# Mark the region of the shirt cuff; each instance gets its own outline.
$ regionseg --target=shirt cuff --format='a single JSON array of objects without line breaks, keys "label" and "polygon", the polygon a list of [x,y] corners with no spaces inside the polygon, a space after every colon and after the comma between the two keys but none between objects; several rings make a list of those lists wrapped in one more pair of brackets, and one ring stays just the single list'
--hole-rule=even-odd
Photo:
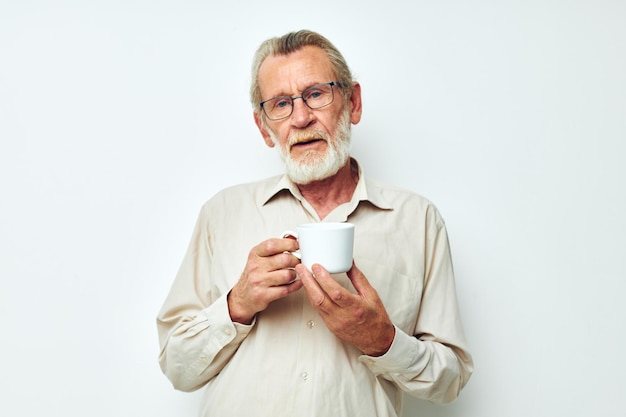
[{"label": "shirt cuff", "polygon": [[384,355],[377,357],[366,355],[359,356],[359,360],[367,365],[375,375],[396,371],[405,370],[409,368],[414,361],[415,356],[420,356],[423,352],[424,348],[415,337],[408,335],[395,325],[395,336],[390,348]]},{"label": "shirt cuff", "polygon": [[202,311],[209,323],[212,323],[215,329],[214,334],[214,340],[218,346],[223,347],[233,342],[240,343],[249,334],[256,321],[256,317],[250,325],[246,325],[234,322],[232,320],[229,313],[227,298],[227,293],[220,297],[210,306]]}]

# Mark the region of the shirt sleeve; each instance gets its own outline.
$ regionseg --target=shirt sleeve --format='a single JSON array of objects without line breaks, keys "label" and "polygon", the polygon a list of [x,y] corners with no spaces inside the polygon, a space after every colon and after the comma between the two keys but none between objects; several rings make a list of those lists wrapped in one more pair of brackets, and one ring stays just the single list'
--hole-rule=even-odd
[{"label": "shirt sleeve", "polygon": [[402,390],[413,396],[437,403],[448,403],[457,398],[461,390],[467,383],[473,371],[473,361],[468,349],[460,317],[450,250],[445,224],[437,211],[432,210],[430,225],[427,229],[422,301],[417,316],[417,324],[411,332],[396,326],[396,334],[389,351],[379,357],[361,356],[360,360],[368,366],[373,373],[393,382]]},{"label": "shirt sleeve", "polygon": [[193,391],[199,389],[218,373],[229,361],[254,324],[248,326],[232,322],[229,314],[227,300],[227,291],[223,293],[211,282],[210,267],[212,257],[207,216],[202,211],[195,227],[189,247],[169,293],[157,317],[157,327],[159,335],[160,348],[159,363],[162,370],[176,389],[183,391]]},{"label": "shirt sleeve", "polygon": [[378,357],[364,355],[359,359],[367,365],[374,374],[394,382],[399,388],[413,396],[437,403],[448,403],[456,399],[469,378],[473,367],[471,358],[467,357],[465,352],[432,340],[421,340],[416,337],[408,335],[400,329],[396,328],[396,335],[390,349],[385,355]]}]

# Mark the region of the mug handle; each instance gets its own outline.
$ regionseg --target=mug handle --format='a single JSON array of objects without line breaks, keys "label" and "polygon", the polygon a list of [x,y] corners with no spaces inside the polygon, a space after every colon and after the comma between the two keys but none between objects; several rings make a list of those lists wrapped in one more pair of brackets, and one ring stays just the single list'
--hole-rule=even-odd
[{"label": "mug handle", "polygon": [[[281,238],[293,238],[298,239],[298,233],[294,231],[289,230],[285,230],[281,235]],[[299,259],[301,259],[301,255],[299,250],[297,251],[290,252],[290,253],[295,256]]]}]

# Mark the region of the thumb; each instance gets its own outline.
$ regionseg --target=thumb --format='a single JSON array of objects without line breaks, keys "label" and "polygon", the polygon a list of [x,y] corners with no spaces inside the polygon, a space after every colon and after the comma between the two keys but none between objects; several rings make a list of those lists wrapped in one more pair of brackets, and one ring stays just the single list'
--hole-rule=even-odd
[{"label": "thumb", "polygon": [[353,259],[351,270],[347,271],[347,275],[357,292],[362,295],[366,296],[370,294],[375,291],[367,279],[361,271],[356,265]]}]

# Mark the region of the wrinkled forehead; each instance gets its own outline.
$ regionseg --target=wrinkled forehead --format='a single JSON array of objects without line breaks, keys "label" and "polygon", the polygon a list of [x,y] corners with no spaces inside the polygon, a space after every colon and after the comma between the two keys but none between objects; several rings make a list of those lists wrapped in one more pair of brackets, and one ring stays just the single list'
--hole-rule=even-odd
[{"label": "wrinkled forehead", "polygon": [[280,95],[296,95],[312,85],[334,81],[336,77],[329,58],[323,49],[313,46],[307,46],[287,55],[268,56],[259,67],[258,80],[262,98],[266,99]]}]

